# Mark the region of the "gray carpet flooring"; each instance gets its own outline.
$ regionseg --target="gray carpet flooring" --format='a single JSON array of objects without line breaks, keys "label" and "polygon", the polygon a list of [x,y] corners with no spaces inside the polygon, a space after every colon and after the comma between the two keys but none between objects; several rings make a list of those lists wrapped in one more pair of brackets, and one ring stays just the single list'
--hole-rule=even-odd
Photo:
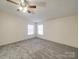
[{"label": "gray carpet flooring", "polygon": [[32,39],[25,40],[10,44],[6,45],[0,47],[0,59],[77,59],[77,48],[75,48],[68,46],[60,44],[50,41],[39,38],[30,38]]}]

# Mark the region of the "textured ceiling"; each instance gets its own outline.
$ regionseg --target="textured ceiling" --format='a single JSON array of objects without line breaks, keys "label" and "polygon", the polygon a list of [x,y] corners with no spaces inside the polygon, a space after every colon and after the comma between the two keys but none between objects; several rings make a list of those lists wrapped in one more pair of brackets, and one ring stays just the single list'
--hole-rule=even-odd
[{"label": "textured ceiling", "polygon": [[[24,18],[27,19],[28,17],[28,20],[33,21],[41,21],[48,20],[52,18],[52,19],[61,17],[70,16],[76,14],[77,14],[77,0],[43,0],[44,1],[46,2],[46,6],[40,7],[39,7],[37,12],[36,10],[34,14],[32,14],[24,13],[20,11],[18,13],[17,10],[18,6],[15,5],[6,1],[7,0],[0,0],[0,10],[2,10],[10,13]],[[14,0],[17,1],[19,0]],[[42,1],[42,0],[41,0],[41,1]]]}]

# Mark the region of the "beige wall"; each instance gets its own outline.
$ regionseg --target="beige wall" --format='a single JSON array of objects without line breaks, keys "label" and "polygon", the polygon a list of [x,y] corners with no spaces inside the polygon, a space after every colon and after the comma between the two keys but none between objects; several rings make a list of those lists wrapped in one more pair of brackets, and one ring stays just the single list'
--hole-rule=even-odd
[{"label": "beige wall", "polygon": [[[44,36],[43,36],[45,39],[60,43],[68,45],[75,47],[77,47],[77,15],[74,16],[66,17],[65,17],[52,20],[50,20],[44,23]],[[18,41],[23,40],[26,38],[29,38],[27,34],[27,26],[28,22],[25,20],[19,17],[9,14],[5,12],[2,12],[1,10],[0,15],[0,45],[4,45],[5,44],[14,42]]]},{"label": "beige wall", "polygon": [[1,11],[0,14],[0,45],[1,45],[14,42],[18,41],[23,40],[26,38],[27,38],[27,21],[17,16],[12,15],[8,13],[4,12]]},{"label": "beige wall", "polygon": [[44,39],[45,37],[48,41],[49,40],[63,44],[69,45],[70,46],[77,47],[77,15],[75,15],[73,16],[65,17],[52,20],[50,20],[44,23],[44,30],[45,34],[44,32]]}]

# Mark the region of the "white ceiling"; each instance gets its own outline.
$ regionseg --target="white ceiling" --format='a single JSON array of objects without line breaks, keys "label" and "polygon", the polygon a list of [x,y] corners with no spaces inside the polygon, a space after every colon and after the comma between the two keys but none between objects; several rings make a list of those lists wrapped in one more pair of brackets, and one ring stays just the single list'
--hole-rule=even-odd
[{"label": "white ceiling", "polygon": [[[0,0],[0,10],[2,10],[13,14],[27,19],[28,17],[28,20],[35,21],[39,21],[50,20],[52,17],[52,19],[61,17],[70,16],[76,14],[77,14],[77,0],[45,0],[46,3],[46,6],[44,7],[40,7],[38,11],[37,11],[33,14],[24,13],[20,11],[18,13],[17,9],[18,7],[13,4],[8,2],[5,0]],[[16,1],[18,0],[14,0]],[[44,0],[43,0],[43,1],[44,1]]]}]

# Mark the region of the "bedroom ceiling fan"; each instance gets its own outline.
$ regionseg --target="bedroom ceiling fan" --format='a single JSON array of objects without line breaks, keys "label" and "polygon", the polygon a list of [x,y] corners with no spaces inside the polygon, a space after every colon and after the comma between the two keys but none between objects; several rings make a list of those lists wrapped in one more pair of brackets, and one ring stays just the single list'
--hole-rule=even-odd
[{"label": "bedroom ceiling fan", "polygon": [[31,13],[34,11],[32,10],[37,8],[37,6],[42,6],[42,7],[46,5],[47,4],[43,1],[44,2],[39,2],[31,0],[19,0],[19,2],[16,2],[12,0],[7,0],[7,1],[19,6],[19,9],[18,7],[17,11],[21,11]]}]

